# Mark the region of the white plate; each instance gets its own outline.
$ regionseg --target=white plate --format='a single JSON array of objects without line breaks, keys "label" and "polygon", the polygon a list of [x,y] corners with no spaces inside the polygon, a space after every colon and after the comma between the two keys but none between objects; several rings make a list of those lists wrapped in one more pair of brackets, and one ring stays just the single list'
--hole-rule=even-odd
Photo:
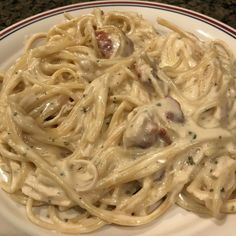
[{"label": "white plate", "polygon": [[[185,30],[192,32],[204,40],[220,39],[226,42],[236,54],[236,30],[220,22],[208,17],[189,10],[173,6],[157,3],[149,2],[107,1],[105,2],[94,2],[70,5],[42,13],[26,19],[7,28],[0,32],[0,69],[6,69],[19,56],[22,51],[24,42],[26,37],[40,31],[46,31],[55,24],[63,21],[63,12],[67,11],[74,15],[82,14],[90,12],[92,8],[99,7],[106,11],[110,10],[135,11],[141,13],[144,17],[154,24],[157,16],[163,17],[173,22],[181,27]],[[209,218],[202,218],[192,213],[183,210],[177,207],[173,207],[169,212],[159,219],[146,226],[131,228],[133,227],[127,227],[107,226],[91,235],[96,236],[121,236],[125,235],[130,236],[136,235],[143,236],[161,235],[170,236],[195,236],[199,235],[206,236],[210,235],[219,236],[224,235],[231,236],[235,235],[235,227],[236,215],[228,215],[225,220],[219,221]],[[6,194],[0,191],[0,236],[20,235],[20,230],[24,236],[27,234],[34,236],[44,235],[46,236],[59,235],[42,229],[30,223],[25,216],[24,209],[10,200]]]}]

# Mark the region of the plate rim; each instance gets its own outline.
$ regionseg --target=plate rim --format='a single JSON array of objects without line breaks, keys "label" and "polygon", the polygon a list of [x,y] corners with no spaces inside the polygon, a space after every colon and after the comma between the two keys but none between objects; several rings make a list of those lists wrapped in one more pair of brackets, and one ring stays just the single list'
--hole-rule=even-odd
[{"label": "plate rim", "polygon": [[108,7],[113,5],[116,6],[130,6],[151,8],[169,11],[173,12],[190,17],[208,24],[221,31],[227,34],[236,39],[236,29],[218,20],[204,14],[182,7],[174,5],[150,1],[134,0],[126,1],[128,0],[112,0],[108,1],[104,0],[99,0],[101,1],[83,2],[66,5],[52,9],[30,16],[11,25],[7,27],[0,31],[0,41],[15,32],[29,25],[41,20],[57,15],[62,14],[63,12],[75,10],[92,8],[98,6],[104,7]]}]

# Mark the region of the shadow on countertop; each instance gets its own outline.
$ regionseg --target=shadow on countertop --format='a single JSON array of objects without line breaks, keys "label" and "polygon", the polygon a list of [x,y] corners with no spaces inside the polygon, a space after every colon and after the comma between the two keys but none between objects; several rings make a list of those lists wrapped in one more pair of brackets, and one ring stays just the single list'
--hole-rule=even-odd
[{"label": "shadow on countertop", "polygon": [[[25,18],[47,10],[62,6],[80,2],[86,2],[89,0],[0,0],[0,30],[1,30],[12,24]],[[158,2],[175,5],[196,11],[212,17],[225,23],[232,27],[236,28],[236,0],[182,0],[159,0],[150,2]],[[91,3],[94,0],[90,0]]]}]

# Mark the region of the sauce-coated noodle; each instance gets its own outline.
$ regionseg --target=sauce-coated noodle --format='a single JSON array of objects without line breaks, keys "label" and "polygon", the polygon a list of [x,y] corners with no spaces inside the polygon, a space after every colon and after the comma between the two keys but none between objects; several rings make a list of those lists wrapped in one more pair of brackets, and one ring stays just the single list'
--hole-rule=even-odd
[{"label": "sauce-coated noodle", "polygon": [[[68,233],[85,233],[94,231],[106,224],[115,224],[133,226],[145,224],[152,221],[164,213],[174,204],[194,212],[218,216],[222,213],[236,212],[235,190],[236,186],[236,151],[235,147],[236,119],[235,60],[233,54],[222,41],[202,41],[192,34],[184,31],[164,19],[159,19],[156,29],[136,13],[122,12],[103,12],[97,9],[90,14],[77,17],[65,14],[66,21],[55,26],[46,33],[35,34],[27,42],[24,54],[5,73],[1,74],[0,115],[0,186],[16,201],[25,205],[28,218],[35,224],[48,229]],[[166,27],[166,33],[159,33],[157,28],[161,25]]]}]

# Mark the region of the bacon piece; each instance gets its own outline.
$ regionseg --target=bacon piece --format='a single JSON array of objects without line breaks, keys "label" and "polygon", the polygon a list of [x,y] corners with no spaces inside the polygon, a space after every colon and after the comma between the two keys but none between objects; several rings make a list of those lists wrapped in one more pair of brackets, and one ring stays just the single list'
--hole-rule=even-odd
[{"label": "bacon piece", "polygon": [[140,59],[139,57],[134,65],[134,68],[137,74],[137,75],[141,82],[145,83],[149,83],[149,82],[150,75],[154,75],[152,76],[156,77],[156,71],[154,63],[152,62],[151,61],[148,56],[144,53],[142,55],[141,53]]},{"label": "bacon piece", "polygon": [[174,122],[179,123],[183,123],[185,121],[184,116],[180,115],[181,116],[177,115],[175,115],[177,114],[170,111],[169,110],[166,114],[166,118]]},{"label": "bacon piece", "polygon": [[185,119],[183,112],[181,108],[181,106],[178,101],[171,97],[167,97],[161,100],[162,106],[166,111],[165,114],[166,118],[171,121],[177,123],[184,123]]},{"label": "bacon piece", "polygon": [[108,58],[112,55],[113,50],[113,46],[112,41],[109,37],[109,36],[106,32],[102,31],[96,31],[95,34],[97,41],[98,47],[100,50],[103,57]]},{"label": "bacon piece", "polygon": [[158,130],[159,132],[158,124],[155,122],[153,120],[152,114],[148,112],[138,112],[133,118],[130,122],[130,124],[125,132],[123,139],[125,146],[130,147],[137,146],[135,147],[147,148],[151,146],[157,141],[158,137]]},{"label": "bacon piece", "polygon": [[[170,121],[176,123],[184,123],[185,119],[184,114],[178,101],[171,97],[166,97],[159,100],[158,103],[145,106],[137,108],[133,111],[131,118],[128,117],[129,122],[123,136],[123,142],[126,147],[135,147],[148,148],[154,145],[159,145],[158,141],[162,141],[164,145],[170,145],[173,140],[169,128],[165,125],[166,121]],[[171,124],[174,126],[179,124]]]},{"label": "bacon piece", "polygon": [[170,145],[172,142],[169,136],[164,128],[161,128],[159,131],[159,135],[162,140],[168,145]]}]

